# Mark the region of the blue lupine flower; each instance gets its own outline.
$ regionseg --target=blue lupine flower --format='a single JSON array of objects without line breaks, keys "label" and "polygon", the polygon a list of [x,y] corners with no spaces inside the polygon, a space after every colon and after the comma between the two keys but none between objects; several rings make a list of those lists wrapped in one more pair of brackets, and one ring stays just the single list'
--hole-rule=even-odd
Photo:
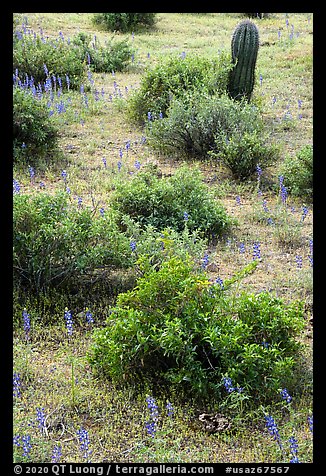
[{"label": "blue lupine flower", "polygon": [[309,416],[308,415],[307,421],[308,419],[309,429],[311,432],[312,434],[313,432],[313,415]]},{"label": "blue lupine flower", "polygon": [[92,452],[89,448],[89,438],[88,431],[83,428],[79,428],[81,429],[77,430],[77,434],[80,444],[80,450],[82,454],[84,459],[88,461],[86,462],[91,462],[89,458]]},{"label": "blue lupine flower", "polygon": [[21,380],[20,375],[18,372],[14,372],[13,375],[13,396],[17,398],[20,398],[21,396],[20,387],[21,389]]},{"label": "blue lupine flower", "polygon": [[237,196],[236,197],[236,203],[239,205],[241,205],[241,199],[239,195]]},{"label": "blue lupine flower", "polygon": [[107,166],[107,162],[105,157],[103,157],[102,160],[103,164],[106,169]]},{"label": "blue lupine flower", "polygon": [[240,253],[244,253],[245,251],[245,246],[243,242],[239,243],[239,251]]},{"label": "blue lupine flower", "polygon": [[30,458],[31,444],[31,439],[30,435],[25,435],[20,439],[22,440],[23,448],[23,456],[29,459]]},{"label": "blue lupine flower", "polygon": [[302,267],[302,256],[298,255],[296,255],[295,260],[296,260],[297,268],[301,269]]},{"label": "blue lupine flower", "polygon": [[15,179],[13,179],[13,194],[19,194],[21,189],[19,182]]},{"label": "blue lupine flower", "polygon": [[65,308],[64,317],[66,321],[66,324],[68,335],[71,336],[73,332],[73,323],[71,311],[69,311],[67,307]]},{"label": "blue lupine flower", "polygon": [[203,269],[207,269],[206,268],[208,264],[209,258],[208,254],[205,254],[202,260],[202,265],[201,265]]},{"label": "blue lupine flower", "polygon": [[146,426],[148,433],[151,437],[155,437],[156,428],[158,417],[158,406],[157,406],[154,398],[150,396],[146,398],[148,408],[150,412],[151,421],[147,422],[145,426]]},{"label": "blue lupine flower", "polygon": [[295,437],[293,436],[291,436],[288,441],[289,441],[290,445],[290,450],[293,457],[290,461],[290,463],[299,463],[298,456],[297,457],[298,451],[298,443]]},{"label": "blue lupine flower", "polygon": [[94,321],[94,319],[93,319],[91,311],[87,308],[86,309],[86,315],[85,313],[86,319],[88,324],[92,324]]},{"label": "blue lupine flower", "polygon": [[219,285],[222,289],[224,288],[224,284],[222,279],[219,277],[217,279],[216,277],[215,283]]},{"label": "blue lupine flower", "polygon": [[78,208],[81,208],[82,204],[82,197],[77,197],[77,204]]},{"label": "blue lupine flower", "polygon": [[135,167],[138,171],[140,169],[141,165],[141,163],[137,160],[136,159],[134,166],[135,164]]},{"label": "blue lupine flower", "polygon": [[42,433],[44,433],[43,432],[45,428],[45,419],[44,408],[37,407],[37,416],[36,416],[38,423],[38,427]]},{"label": "blue lupine flower", "polygon": [[20,447],[20,435],[14,435],[13,438],[13,444],[18,447]]},{"label": "blue lupine flower", "polygon": [[308,209],[306,206],[302,206],[302,212],[301,221],[304,221],[305,218],[308,213],[309,210]]},{"label": "blue lupine flower", "polygon": [[136,249],[137,245],[135,240],[134,240],[130,242],[130,247],[133,253]]},{"label": "blue lupine flower", "polygon": [[61,175],[65,182],[66,182],[67,177],[67,173],[66,170],[62,170]]},{"label": "blue lupine flower", "polygon": [[262,203],[263,208],[265,212],[268,212],[267,202],[265,198]]},{"label": "blue lupine flower", "polygon": [[284,400],[288,403],[290,403],[292,400],[292,398],[288,392],[289,391],[285,388],[283,389],[282,389],[280,393],[283,400]]},{"label": "blue lupine flower", "polygon": [[152,119],[152,115],[150,111],[147,113],[148,121],[151,121]]},{"label": "blue lupine flower", "polygon": [[228,393],[230,393],[234,391],[234,387],[233,387],[231,378],[227,377],[224,377],[223,380],[224,385],[226,390],[227,390]]},{"label": "blue lupine flower", "polygon": [[51,463],[57,463],[59,462],[61,457],[62,457],[62,447],[59,445],[55,445],[53,449],[51,461],[53,462]]},{"label": "blue lupine flower", "polygon": [[308,257],[311,267],[313,267],[313,240],[311,240],[313,239],[309,240],[310,251],[310,255],[308,255]]},{"label": "blue lupine flower", "polygon": [[119,160],[117,165],[118,167],[118,168],[119,173],[122,167],[122,162],[120,161]]},{"label": "blue lupine flower", "polygon": [[258,242],[254,242],[253,245],[253,260],[260,259],[261,259],[260,243]]},{"label": "blue lupine flower", "polygon": [[260,74],[260,86],[262,86],[263,78],[262,74]]},{"label": "blue lupine flower", "polygon": [[232,393],[234,391],[238,391],[236,392],[241,393],[243,390],[243,388],[239,387],[235,387],[233,386],[231,378],[227,377],[223,377],[223,383],[228,393]]},{"label": "blue lupine flower", "polygon": [[281,449],[283,448],[281,441],[281,440],[278,429],[273,417],[269,415],[265,415],[266,425],[268,430],[270,434],[273,438],[278,444]]},{"label": "blue lupine flower", "polygon": [[100,213],[103,218],[105,211],[106,210],[102,207],[102,209],[101,207],[99,211]]},{"label": "blue lupine flower", "polygon": [[166,408],[168,411],[168,416],[171,417],[174,415],[174,409],[171,403],[169,401],[166,406]]},{"label": "blue lupine flower", "polygon": [[25,307],[22,314],[23,318],[23,324],[26,337],[27,339],[30,331],[30,316],[27,312],[26,308]]},{"label": "blue lupine flower", "polygon": [[188,213],[186,212],[185,211],[183,217],[185,221],[188,221],[189,217]]},{"label": "blue lupine flower", "polygon": [[35,175],[35,171],[33,167],[29,166],[28,168],[31,181],[33,180],[31,179],[33,179]]}]

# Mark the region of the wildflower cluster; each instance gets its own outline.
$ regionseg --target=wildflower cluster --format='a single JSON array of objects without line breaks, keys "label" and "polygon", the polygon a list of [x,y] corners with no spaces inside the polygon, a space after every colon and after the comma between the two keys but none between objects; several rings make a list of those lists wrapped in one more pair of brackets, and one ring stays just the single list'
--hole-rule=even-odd
[{"label": "wildflower cluster", "polygon": [[283,446],[281,442],[281,438],[277,426],[273,417],[269,415],[265,415],[266,425],[268,431],[273,438],[277,443],[281,450],[282,448],[283,450]]},{"label": "wildflower cluster", "polygon": [[77,434],[80,444],[80,450],[83,457],[88,463],[92,461],[89,459],[92,452],[89,448],[89,442],[90,444],[88,432],[85,428],[79,428],[81,429],[77,430]]},{"label": "wildflower cluster", "polygon": [[29,334],[31,326],[30,325],[30,316],[27,312],[26,308],[25,307],[22,314],[23,318],[23,325],[25,333],[25,334],[27,340],[29,338]]},{"label": "wildflower cluster", "polygon": [[19,373],[18,372],[14,372],[13,377],[13,396],[17,398],[20,398],[21,396],[20,387],[21,389],[21,378]]},{"label": "wildflower cluster", "polygon": [[290,403],[292,400],[292,398],[290,394],[289,394],[287,389],[285,388],[283,389],[282,389],[280,393],[283,400],[284,400],[288,403]]},{"label": "wildflower cluster", "polygon": [[69,311],[67,307],[65,308],[64,317],[66,321],[66,324],[68,335],[71,336],[73,332],[73,321],[71,311]]},{"label": "wildflower cluster", "polygon": [[153,439],[154,438],[157,428],[158,415],[159,415],[158,411],[158,407],[153,397],[150,396],[146,398],[147,405],[149,410],[150,410],[150,417],[151,419],[145,424],[149,437],[150,435]]},{"label": "wildflower cluster", "polygon": [[225,377],[224,376],[223,381],[224,386],[228,393],[231,393],[235,391],[239,393],[241,393],[243,390],[243,388],[239,387],[235,387],[233,386],[231,378],[227,377]]}]

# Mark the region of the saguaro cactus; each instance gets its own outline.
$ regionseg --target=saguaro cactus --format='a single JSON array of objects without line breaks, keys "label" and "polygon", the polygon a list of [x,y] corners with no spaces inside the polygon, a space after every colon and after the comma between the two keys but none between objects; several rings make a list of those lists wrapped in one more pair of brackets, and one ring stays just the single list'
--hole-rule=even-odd
[{"label": "saguaro cactus", "polygon": [[245,20],[238,24],[234,31],[231,42],[232,62],[234,66],[230,72],[228,87],[229,94],[232,98],[237,99],[246,98],[249,103],[254,86],[255,76],[255,68],[259,45],[259,35],[258,30],[255,24],[249,20]]}]

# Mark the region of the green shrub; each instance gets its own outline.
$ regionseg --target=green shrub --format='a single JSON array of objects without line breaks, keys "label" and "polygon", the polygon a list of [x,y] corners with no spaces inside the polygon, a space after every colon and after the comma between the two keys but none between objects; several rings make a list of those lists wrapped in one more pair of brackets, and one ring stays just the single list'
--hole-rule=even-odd
[{"label": "green shrub", "polygon": [[285,184],[288,192],[294,196],[303,197],[308,199],[312,199],[313,193],[313,146],[309,145],[306,145],[299,151],[295,157],[286,157],[283,163],[279,169],[279,175],[283,175]]},{"label": "green shrub", "polygon": [[129,239],[119,232],[114,214],[108,210],[104,216],[95,216],[92,210],[87,207],[80,209],[74,204],[68,202],[68,195],[65,191],[52,196],[43,193],[33,196],[15,194],[14,198],[13,219],[14,273],[15,281],[25,285],[36,291],[45,290],[50,287],[68,284],[82,276],[84,282],[88,282],[100,267],[113,268],[123,268],[132,265],[132,260]]},{"label": "green shrub", "polygon": [[99,73],[125,70],[128,64],[131,62],[132,50],[127,40],[118,41],[113,38],[105,42],[104,48],[96,36],[91,42],[91,34],[86,34],[81,32],[72,39],[72,44],[80,49],[80,57],[89,62],[89,66],[92,71]]},{"label": "green shrub", "polygon": [[230,56],[223,52],[219,56],[214,59],[196,56],[176,57],[170,57],[162,61],[143,75],[139,89],[133,92],[128,101],[128,111],[131,119],[139,123],[146,123],[148,116],[149,111],[153,119],[159,118],[161,114],[165,116],[173,98],[177,98],[183,95],[187,91],[195,91],[195,90],[221,93],[226,91],[228,79],[228,75],[231,68]]},{"label": "green shrub", "polygon": [[[267,134],[259,124],[258,122],[254,122],[254,131],[249,122],[240,122],[238,126],[228,133],[223,131],[215,137],[215,149],[211,152],[211,156],[217,159],[230,170],[234,177],[240,180],[244,180],[252,176],[257,171],[257,165],[263,167],[267,167],[273,164],[277,160],[279,153],[279,147],[275,144],[269,142],[269,138]],[[253,121],[255,114],[252,114]]]},{"label": "green shrub", "polygon": [[36,98],[31,91],[26,91],[21,88],[15,86],[13,90],[13,161],[24,160],[28,157],[28,162],[32,163],[42,157],[52,155],[57,149],[58,129],[49,114],[48,109],[44,101]]},{"label": "green shrub", "polygon": [[109,31],[113,31],[130,32],[135,30],[142,26],[152,27],[155,23],[156,17],[155,19],[156,13],[96,13],[93,17],[93,23],[96,25],[103,25],[104,28]]},{"label": "green shrub", "polygon": [[183,166],[172,177],[162,178],[154,174],[152,170],[142,170],[133,176],[131,180],[118,185],[112,199],[112,206],[122,214],[128,215],[143,227],[150,225],[159,230],[167,228],[180,232],[187,226],[190,231],[197,230],[206,236],[219,235],[223,233],[231,223],[231,219],[227,215],[225,209],[215,201],[206,184],[204,184],[199,170]]},{"label": "green shrub", "polygon": [[191,260],[172,256],[158,268],[150,266],[147,261],[138,263],[145,271],[134,289],[118,296],[116,306],[111,309],[105,328],[95,330],[89,360],[96,370],[115,381],[138,382],[154,381],[163,387],[167,386],[186,391],[188,396],[221,398],[226,392],[222,384],[222,377],[227,376],[248,395],[252,403],[263,403],[275,398],[279,399],[279,389],[293,385],[292,371],[300,349],[296,337],[304,325],[302,303],[287,304],[265,292],[256,295],[244,293],[238,298],[230,292],[232,283],[254,270],[255,261],[236,277],[224,282],[224,288],[209,281],[204,271],[195,271]]},{"label": "green shrub", "polygon": [[254,107],[243,102],[235,101],[225,96],[211,96],[200,93],[190,93],[173,101],[169,109],[169,113],[167,117],[149,124],[147,128],[149,143],[152,147],[167,155],[172,154],[180,158],[194,158],[205,159],[212,157],[221,161],[237,178],[244,179],[250,176],[256,169],[257,163],[264,167],[270,164],[277,158],[277,148],[267,143],[267,138],[259,111]]},{"label": "green shrub", "polygon": [[[13,51],[13,72],[17,71],[20,80],[24,82],[26,74],[32,80],[35,87],[40,82],[42,86],[49,78],[52,82],[53,75],[60,78],[62,88],[78,89],[87,78],[86,58],[81,56],[81,52],[79,48],[68,44],[65,40],[60,37],[56,39],[46,39],[35,34],[16,31],[14,36]],[[56,87],[58,87],[58,78]]]}]

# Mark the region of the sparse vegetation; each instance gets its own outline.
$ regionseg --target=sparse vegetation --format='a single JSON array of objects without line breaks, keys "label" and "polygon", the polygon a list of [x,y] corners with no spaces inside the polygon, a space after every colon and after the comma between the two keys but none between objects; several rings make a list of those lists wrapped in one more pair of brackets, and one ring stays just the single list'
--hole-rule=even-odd
[{"label": "sparse vegetation", "polygon": [[[229,72],[231,36],[243,13],[155,13],[155,26],[137,28],[113,36],[93,20],[93,13],[28,13],[14,15],[14,131],[13,199],[14,203],[14,341],[13,389],[14,461],[40,463],[88,462],[171,463],[283,463],[312,462],[313,415],[312,408],[313,239],[312,230],[312,13],[274,13],[252,18],[259,31],[260,44],[250,104],[243,105],[224,96]],[[219,129],[211,126],[215,102],[225,101],[233,115],[233,134],[226,133],[223,120]],[[192,149],[164,137],[184,131],[187,124]],[[121,67],[107,63],[114,44],[120,44],[117,54]],[[202,122],[193,120],[188,105],[201,110]],[[17,120],[17,103],[24,105]],[[159,138],[159,128],[169,129]],[[249,114],[244,128],[242,114]]]}]

